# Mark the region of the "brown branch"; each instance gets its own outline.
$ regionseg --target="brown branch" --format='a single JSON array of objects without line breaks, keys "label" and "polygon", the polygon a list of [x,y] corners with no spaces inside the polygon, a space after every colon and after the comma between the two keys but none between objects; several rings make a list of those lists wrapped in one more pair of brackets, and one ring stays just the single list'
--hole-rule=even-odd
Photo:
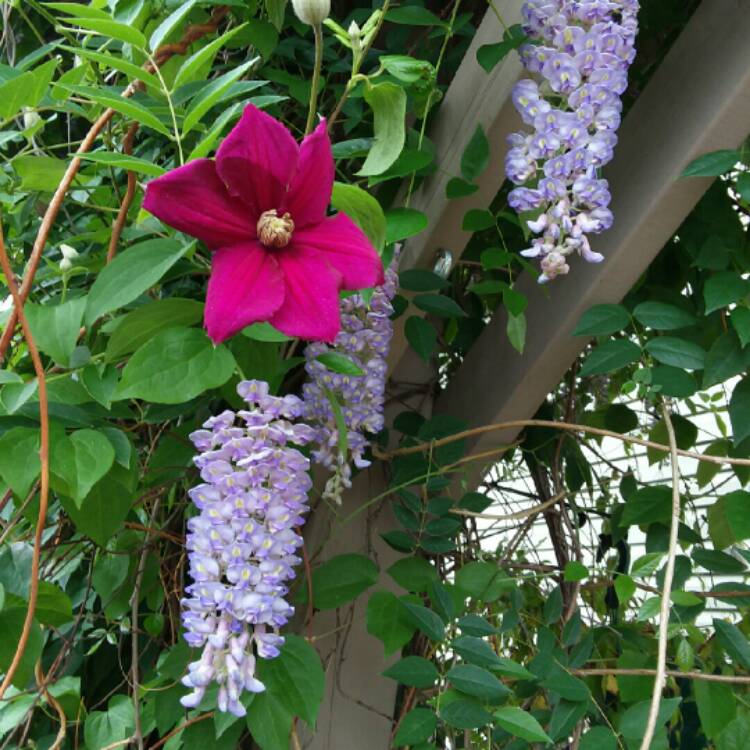
[{"label": "brown branch", "polygon": [[[135,171],[127,170],[127,186],[125,194],[122,199],[118,214],[114,222],[111,235],[106,258],[106,262],[109,263],[113,260],[116,254],[119,241],[127,219],[127,215],[135,195],[137,183]],[[132,154],[134,138],[139,128],[139,122],[133,122],[130,126],[123,141],[123,153],[127,155]]]},{"label": "brown branch", "polygon": [[41,466],[39,510],[34,538],[29,595],[26,614],[21,633],[12,661],[0,686],[0,700],[3,698],[17,671],[24,654],[32,628],[38,595],[40,558],[42,542],[42,536],[46,522],[49,493],[49,423],[47,389],[45,374],[39,353],[29,325],[23,310],[23,304],[5,247],[1,221],[0,223],[0,264],[14,303],[14,308],[20,322],[37,377],[40,420],[40,458]]},{"label": "brown branch", "polygon": [[[564,430],[570,432],[580,432],[603,437],[610,437],[615,439],[668,453],[670,452],[670,446],[645,439],[622,434],[601,428],[580,424],[548,420],[528,419],[489,424],[456,433],[447,437],[429,442],[397,449],[387,452],[375,451],[376,457],[389,460],[397,456],[412,454],[436,448],[471,437],[504,430],[529,427],[538,427]],[[750,459],[745,459],[701,454],[677,448],[677,455],[684,457],[720,465],[726,464],[741,466],[750,466]],[[508,450],[507,446],[497,450]]]},{"label": "brown branch", "polygon": [[[20,299],[25,302],[30,292],[48,237],[68,191],[81,166],[81,156],[90,150],[102,130],[115,114],[115,110],[107,108],[94,123],[82,141],[56,189],[44,215],[35,240],[20,290]],[[174,44],[164,45],[155,52],[154,59],[160,67],[173,56],[183,54],[192,43],[217,29],[219,24],[229,11],[229,6],[217,6],[207,23],[188,27],[182,39]],[[9,317],[0,340],[0,361],[1,363],[13,337],[18,320],[17,312],[14,308]],[[135,81],[124,90],[121,96],[127,98],[133,95],[142,85],[140,81]],[[143,68],[153,73],[154,66],[149,62]]]},{"label": "brown branch", "polygon": [[192,725],[214,716],[214,712],[212,711],[189,719],[179,726],[174,729],[149,748],[149,750],[157,750],[164,745],[174,736],[188,727]]},{"label": "brown branch", "polygon": [[67,718],[61,705],[49,692],[47,688],[47,682],[49,678],[45,676],[42,670],[40,661],[38,661],[35,667],[35,676],[40,692],[48,703],[56,712],[60,722],[60,726],[54,743],[50,746],[49,750],[59,750],[65,741],[67,726]]},{"label": "brown branch", "polygon": [[[736,684],[750,684],[750,676],[734,675],[725,675],[697,672],[684,672],[673,670],[667,670],[666,675],[670,677],[713,682]],[[570,669],[571,674],[582,677],[593,676],[648,676],[653,677],[657,676],[657,669],[620,669],[595,668],[591,669]]]}]

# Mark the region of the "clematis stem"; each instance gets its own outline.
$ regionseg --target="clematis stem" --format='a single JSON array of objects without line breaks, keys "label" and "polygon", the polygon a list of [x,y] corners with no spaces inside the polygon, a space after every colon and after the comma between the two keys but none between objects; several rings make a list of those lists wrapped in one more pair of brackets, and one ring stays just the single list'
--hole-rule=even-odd
[{"label": "clematis stem", "polygon": [[315,40],[315,59],[311,87],[309,109],[305,131],[305,135],[309,135],[312,131],[315,124],[320,76],[322,66],[323,48],[323,42],[322,25],[318,23],[313,25],[314,36]]}]

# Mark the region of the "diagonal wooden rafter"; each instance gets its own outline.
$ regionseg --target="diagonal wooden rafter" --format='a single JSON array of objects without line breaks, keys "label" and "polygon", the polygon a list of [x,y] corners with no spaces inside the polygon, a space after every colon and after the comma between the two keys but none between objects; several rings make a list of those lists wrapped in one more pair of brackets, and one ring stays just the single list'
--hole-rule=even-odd
[{"label": "diagonal wooden rafter", "polygon": [[[588,342],[571,334],[581,314],[593,304],[620,301],[677,229],[712,182],[705,178],[680,178],[685,166],[702,153],[738,146],[750,132],[750,16],[744,3],[732,0],[728,2],[706,2],[701,5],[625,119],[615,159],[605,173],[612,188],[615,226],[595,243],[607,258],[602,264],[575,263],[569,276],[541,288],[527,277],[521,290],[530,297],[527,311],[528,335],[524,355],[517,354],[506,340],[506,312],[499,313],[481,335],[444,394],[438,399],[436,410],[469,419],[470,426],[530,417]],[[479,451],[510,442],[518,430],[487,435],[472,446]]]}]

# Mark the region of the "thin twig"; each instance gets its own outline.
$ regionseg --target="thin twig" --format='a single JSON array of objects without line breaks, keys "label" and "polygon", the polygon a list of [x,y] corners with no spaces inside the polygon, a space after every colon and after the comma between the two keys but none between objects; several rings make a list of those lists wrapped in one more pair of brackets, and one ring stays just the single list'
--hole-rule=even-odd
[{"label": "thin twig", "polygon": [[3,698],[17,671],[23,657],[30,635],[36,609],[39,581],[39,571],[42,537],[46,522],[49,492],[49,423],[47,387],[44,369],[37,347],[23,309],[23,304],[5,247],[1,220],[0,223],[0,264],[13,300],[15,311],[21,324],[22,330],[37,377],[40,421],[40,460],[41,464],[39,509],[34,538],[29,595],[25,619],[13,658],[0,687],[0,701]]},{"label": "thin twig", "polygon": [[[735,684],[750,684],[750,676],[713,674],[693,671],[685,672],[674,670],[666,670],[665,675],[669,677],[711,682]],[[630,669],[584,668],[570,670],[571,674],[582,677],[595,676],[657,676],[657,670],[644,668],[640,669]]]},{"label": "thin twig", "polygon": [[149,748],[149,750],[157,750],[164,745],[174,736],[188,727],[204,720],[212,718],[215,712],[211,711],[189,719],[174,729]]},{"label": "thin twig", "polygon": [[[153,537],[152,533],[147,531],[137,568],[131,601],[131,679],[133,695],[134,721],[135,725],[133,739],[139,750],[143,750],[144,746],[140,712],[139,661],[140,657],[139,650],[138,625],[140,592],[150,547]],[[161,502],[162,496],[160,495],[155,499],[148,527],[153,527]]]},{"label": "thin twig", "polygon": [[[127,215],[135,195],[137,183],[136,174],[131,170],[127,170],[127,186],[126,191],[121,203],[117,216],[113,225],[106,260],[107,264],[114,259],[119,241],[127,219]],[[123,141],[123,153],[127,155],[132,154],[134,138],[139,128],[139,122],[133,122],[130,126]]]},{"label": "thin twig", "polygon": [[[564,430],[570,432],[580,432],[615,439],[668,453],[671,451],[670,446],[645,439],[621,434],[616,432],[601,428],[580,424],[549,420],[528,419],[526,420],[513,420],[505,422],[489,424],[459,432],[441,439],[397,449],[387,452],[377,452],[376,457],[383,459],[425,451],[431,447],[434,449],[467,438],[498,431],[528,427],[539,427]],[[701,454],[677,448],[677,455],[705,462],[721,465],[725,464],[743,466],[750,466],[750,459],[745,459]],[[506,446],[498,450],[507,450]]]},{"label": "thin twig", "polygon": [[568,494],[567,492],[561,492],[543,503],[526,510],[504,515],[499,515],[473,512],[463,509],[455,508],[450,510],[451,513],[458,515],[491,520],[506,521],[524,520],[546,510],[556,504]]},{"label": "thin twig", "polygon": [[666,669],[671,592],[677,551],[680,508],[679,483],[680,479],[675,432],[667,404],[662,404],[662,412],[669,439],[672,474],[672,510],[667,559],[665,570],[660,610],[660,617],[658,637],[657,665],[651,702],[645,732],[639,749],[649,750],[656,728],[663,689],[666,681]]},{"label": "thin twig", "polygon": [[50,746],[49,750],[59,750],[65,740],[67,727],[67,718],[61,705],[49,692],[47,688],[47,678],[44,674],[41,667],[41,662],[37,661],[35,668],[35,676],[40,692],[47,702],[56,712],[60,722],[60,726],[54,743]]}]

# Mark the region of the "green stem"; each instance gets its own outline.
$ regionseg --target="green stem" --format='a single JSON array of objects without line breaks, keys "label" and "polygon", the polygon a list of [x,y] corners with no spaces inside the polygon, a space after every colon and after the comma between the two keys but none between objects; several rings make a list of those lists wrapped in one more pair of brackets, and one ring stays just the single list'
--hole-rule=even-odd
[{"label": "green stem", "polygon": [[310,101],[307,121],[305,131],[305,136],[311,133],[315,124],[320,76],[322,66],[323,48],[323,37],[321,24],[314,24],[313,28],[315,40],[315,62],[311,85]]}]

